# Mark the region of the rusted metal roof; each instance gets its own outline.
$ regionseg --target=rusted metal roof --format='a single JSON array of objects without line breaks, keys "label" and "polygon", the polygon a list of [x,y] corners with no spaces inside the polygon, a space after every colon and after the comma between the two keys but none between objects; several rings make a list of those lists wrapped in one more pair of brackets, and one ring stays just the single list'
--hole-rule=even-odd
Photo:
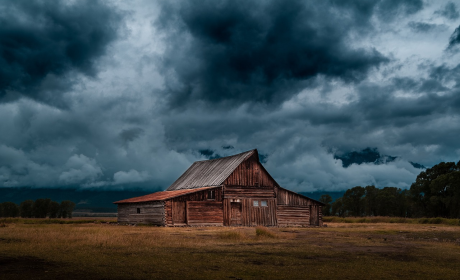
[{"label": "rusted metal roof", "polygon": [[198,161],[192,164],[171,186],[167,188],[167,191],[201,188],[207,186],[218,186],[222,184],[241,163],[255,153],[257,154],[257,149],[235,155],[212,160]]},{"label": "rusted metal roof", "polygon": [[162,191],[146,195],[113,202],[114,204],[133,203],[145,202],[160,201],[166,200],[172,198],[186,194],[192,193],[208,189],[214,188],[216,187],[202,187],[204,188],[187,189],[183,190],[169,191]]}]

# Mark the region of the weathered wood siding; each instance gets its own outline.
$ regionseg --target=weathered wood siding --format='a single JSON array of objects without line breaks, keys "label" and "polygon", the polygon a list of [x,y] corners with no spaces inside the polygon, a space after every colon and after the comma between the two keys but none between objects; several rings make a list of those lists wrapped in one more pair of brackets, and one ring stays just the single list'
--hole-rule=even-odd
[{"label": "weathered wood siding", "polygon": [[258,162],[257,155],[255,154],[249,158],[245,161],[240,164],[224,182],[223,185],[228,185],[251,186],[274,187],[278,184],[274,181],[262,165]]},{"label": "weathered wood siding", "polygon": [[277,205],[277,216],[278,226],[306,226],[310,225],[310,206],[301,206]]},{"label": "weathered wood siding", "polygon": [[173,198],[165,201],[165,217],[166,225],[171,226],[176,226],[191,225],[195,226],[204,225],[223,225],[222,188],[213,188],[215,199],[208,199],[209,190],[205,190]]},{"label": "weathered wood siding", "polygon": [[310,205],[314,202],[312,200],[304,197],[296,193],[283,189],[279,188],[275,188],[275,190],[277,201],[277,205],[281,205],[300,206],[305,206]]},{"label": "weathered wood siding", "polygon": [[[126,204],[118,204],[118,223],[125,223],[134,224],[141,223],[159,225],[165,225],[165,211],[164,204],[162,201],[156,202],[130,203]],[[140,209],[140,213],[136,213],[138,208]]]},{"label": "weathered wood siding", "polygon": [[322,225],[322,214],[321,212],[322,208],[320,204],[314,200],[302,196],[294,192],[277,187],[275,189],[277,204],[277,208],[278,226],[298,226],[313,225],[315,226]]},{"label": "weathered wood siding", "polygon": [[255,186],[250,187],[234,185],[227,185],[229,186],[225,186],[223,191],[224,193],[224,198],[274,198],[275,196],[274,188],[270,187],[253,187]]},{"label": "weathered wood siding", "polygon": [[[223,203],[224,211],[224,225],[231,226],[255,226],[259,225],[268,226],[276,226],[277,222],[276,203],[274,198],[225,198]],[[261,206],[262,201],[266,202],[268,206]],[[254,201],[258,201],[258,206],[254,206]]]},{"label": "weathered wood siding", "polygon": [[210,201],[191,201],[187,203],[187,214],[188,212],[187,220],[187,224],[192,226],[201,225],[216,225],[223,226],[223,207],[222,202]]}]

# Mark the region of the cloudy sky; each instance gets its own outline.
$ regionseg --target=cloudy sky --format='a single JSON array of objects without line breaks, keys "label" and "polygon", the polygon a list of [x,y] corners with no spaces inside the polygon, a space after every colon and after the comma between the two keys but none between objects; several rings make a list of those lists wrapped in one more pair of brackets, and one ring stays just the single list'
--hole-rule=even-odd
[{"label": "cloudy sky", "polygon": [[[408,188],[422,169],[415,168],[411,162],[430,167],[442,161],[459,161],[460,154],[460,2],[431,0],[281,1],[264,0],[254,1],[175,1],[15,1],[0,1],[0,187],[38,187],[123,189],[142,188],[150,190],[165,189],[194,161],[233,154],[257,148],[267,169],[282,186],[296,191],[341,190],[358,185],[390,186]],[[382,156],[378,163],[343,164],[342,159],[351,153],[359,154],[368,147]]]}]

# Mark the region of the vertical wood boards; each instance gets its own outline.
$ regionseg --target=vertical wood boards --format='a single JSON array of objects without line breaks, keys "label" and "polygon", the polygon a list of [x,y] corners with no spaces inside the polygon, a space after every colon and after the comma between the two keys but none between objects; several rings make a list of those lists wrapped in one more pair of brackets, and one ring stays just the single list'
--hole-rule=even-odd
[{"label": "vertical wood boards", "polygon": [[278,185],[271,177],[262,165],[258,161],[257,156],[258,155],[254,154],[238,166],[224,182],[223,185],[232,185],[262,187],[274,187]]},{"label": "vertical wood boards", "polygon": [[322,207],[318,205],[311,205],[310,208],[310,224],[316,226],[322,226]]},{"label": "vertical wood boards", "polygon": [[[224,225],[231,226],[256,226],[260,225],[267,226],[276,226],[277,224],[276,204],[274,198],[226,198],[223,203],[224,211]],[[266,202],[267,206],[261,206],[262,201]],[[258,201],[258,206],[254,206],[254,201]]]},{"label": "vertical wood boards", "polygon": [[173,225],[185,225],[186,223],[186,202],[184,201],[173,201],[172,204],[172,221]]},{"label": "vertical wood boards", "polygon": [[241,226],[242,224],[242,207],[241,202],[231,202],[230,213],[230,221],[229,225],[232,226]]},{"label": "vertical wood boards", "polygon": [[222,188],[213,188],[215,196],[215,199],[208,199],[208,190],[206,190],[184,195],[174,198],[165,201],[165,217],[166,225],[171,226],[178,226],[189,225],[193,226],[206,225],[210,225],[223,226],[223,203]]}]

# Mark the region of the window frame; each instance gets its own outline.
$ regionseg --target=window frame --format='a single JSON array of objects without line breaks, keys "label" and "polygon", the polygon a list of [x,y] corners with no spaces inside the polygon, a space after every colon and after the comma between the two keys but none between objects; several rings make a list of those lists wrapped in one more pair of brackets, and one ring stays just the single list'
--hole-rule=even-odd
[{"label": "window frame", "polygon": [[268,201],[266,200],[261,200],[260,203],[260,207],[268,207]]},{"label": "window frame", "polygon": [[253,200],[253,207],[259,207],[260,205],[258,200]]},{"label": "window frame", "polygon": [[216,195],[214,194],[216,194],[214,189],[212,190],[208,190],[207,196],[207,200],[213,200],[217,199],[215,197]]},{"label": "window frame", "polygon": [[141,208],[137,208],[137,214],[141,214]]}]

